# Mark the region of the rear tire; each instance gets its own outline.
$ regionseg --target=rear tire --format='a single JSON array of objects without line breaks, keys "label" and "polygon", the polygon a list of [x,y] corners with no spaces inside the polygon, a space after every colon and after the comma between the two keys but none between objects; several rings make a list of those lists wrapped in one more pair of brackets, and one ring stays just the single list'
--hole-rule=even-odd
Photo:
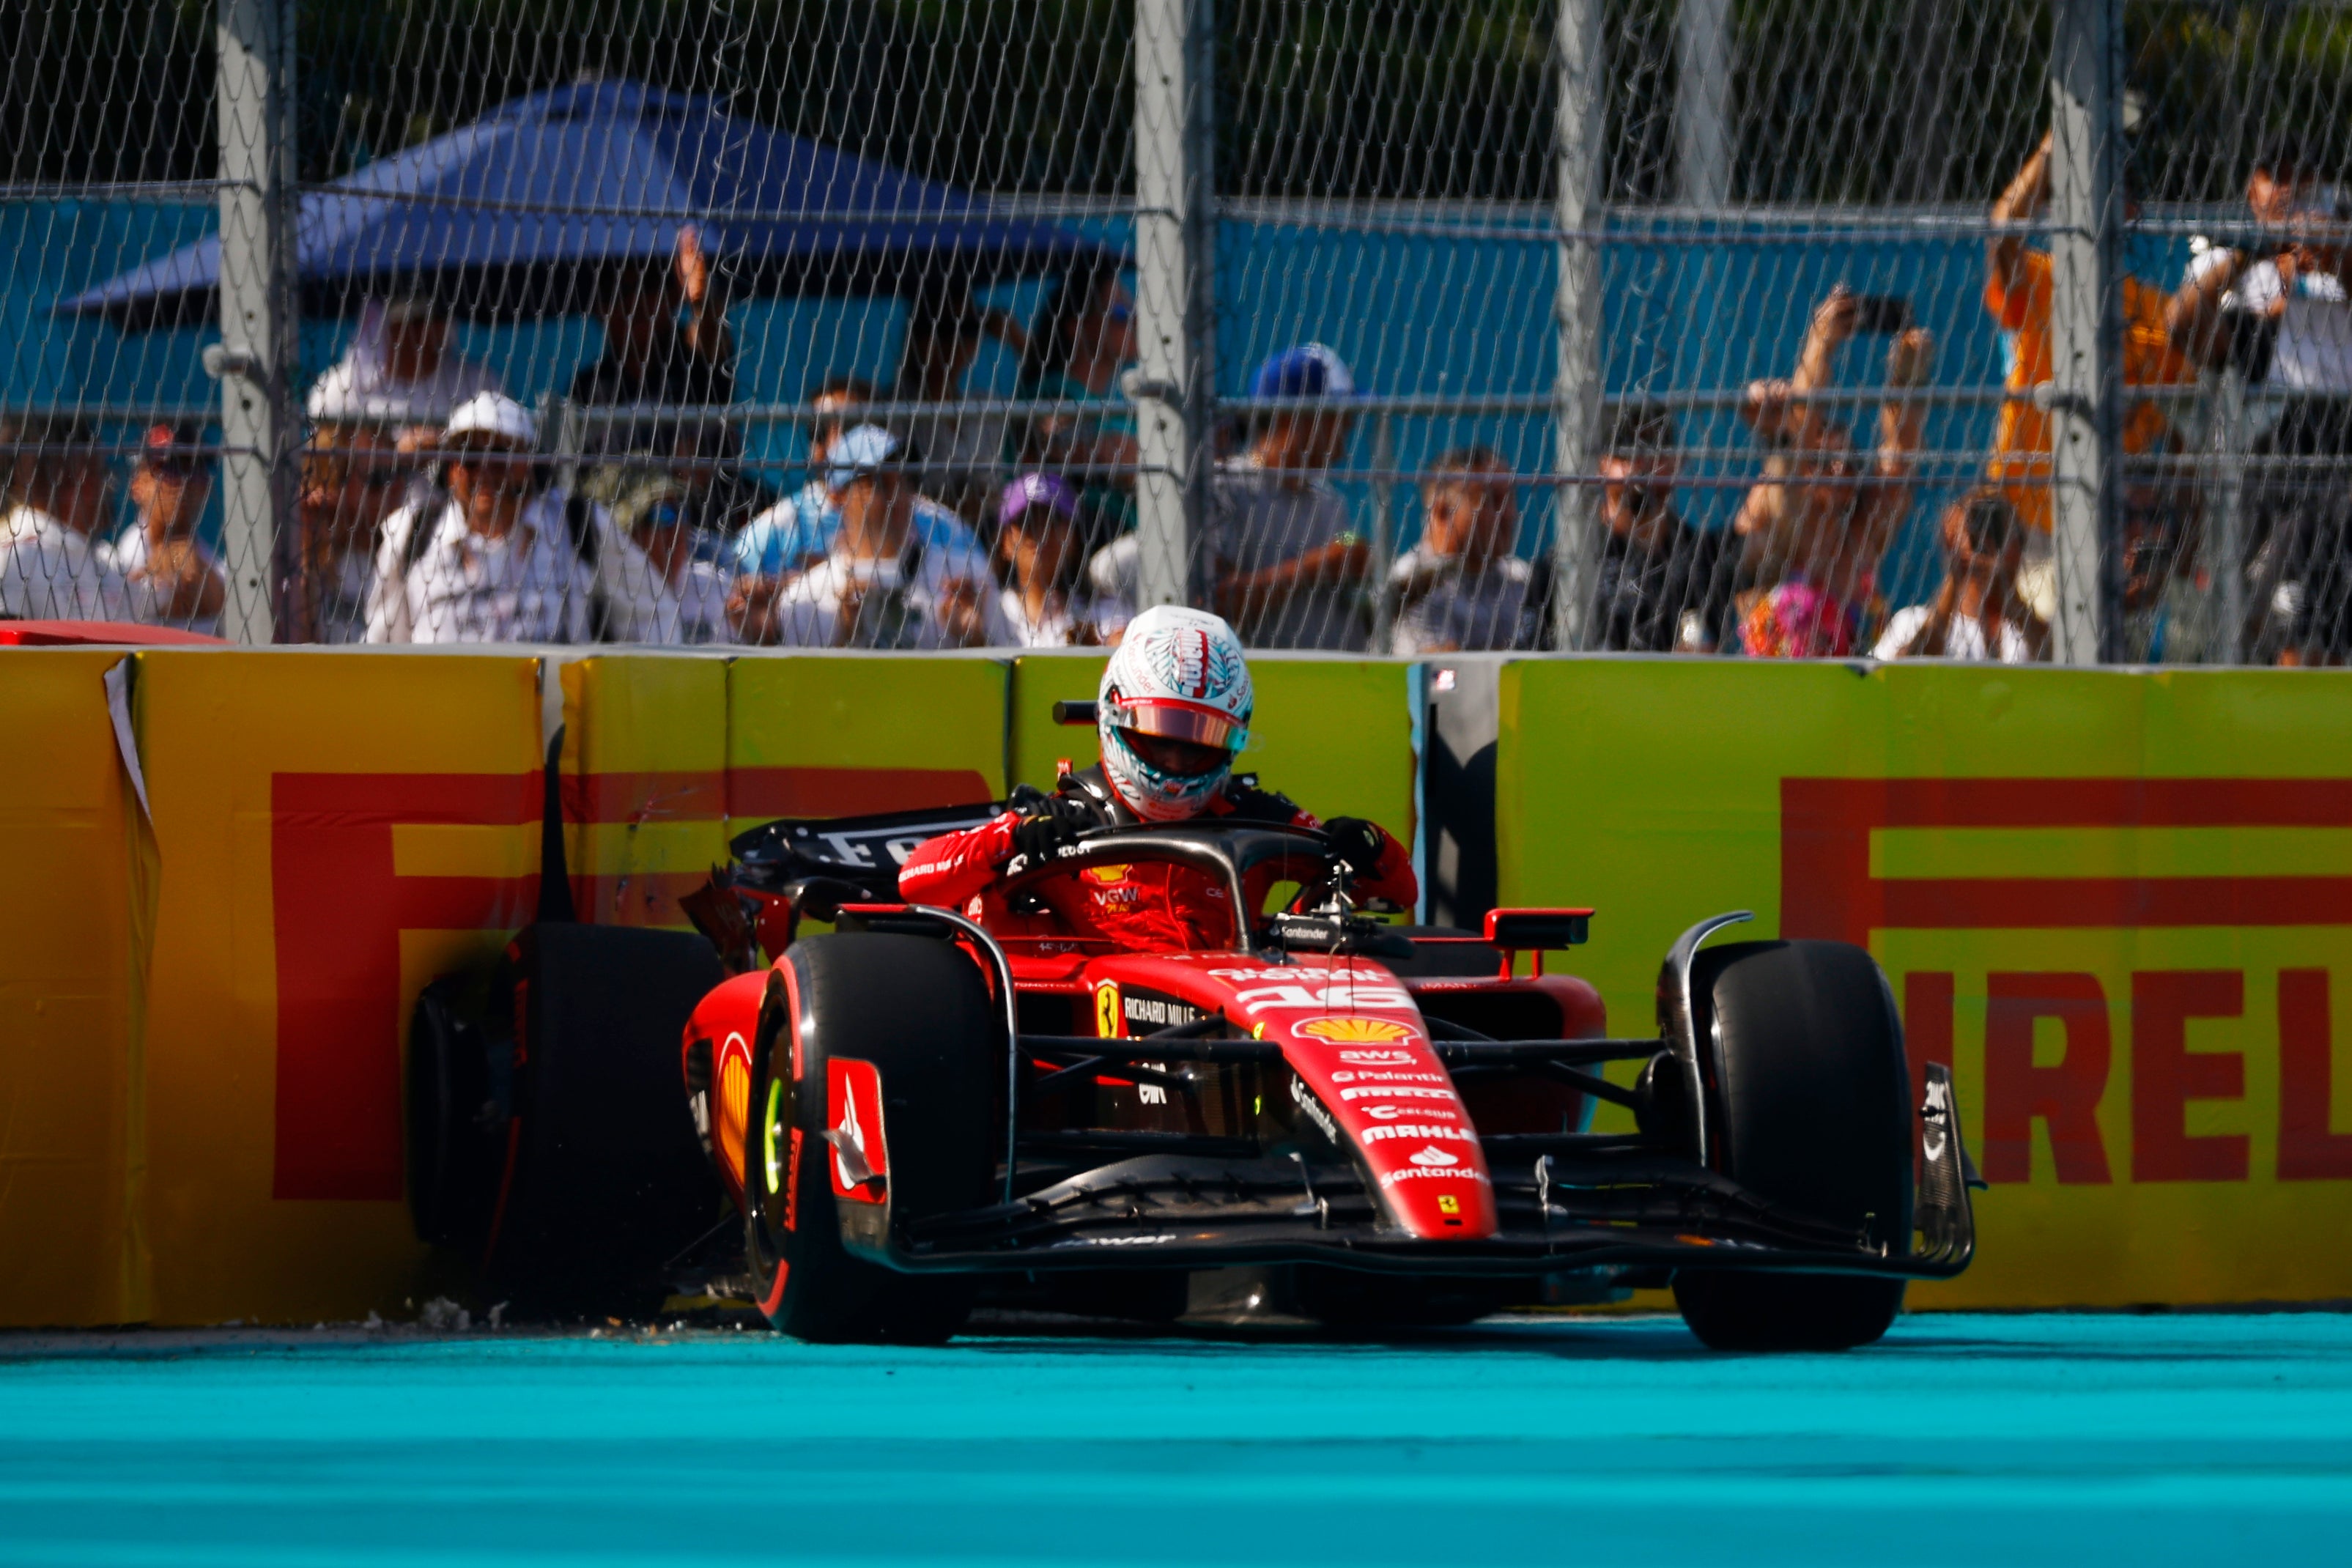
[{"label": "rear tire", "polygon": [[971,1310],[977,1281],[971,1277],[907,1275],[855,1255],[842,1239],[843,1208],[834,1191],[834,1148],[828,1143],[827,1062],[838,1058],[873,1063],[881,1080],[888,1208],[860,1217],[889,1223],[985,1205],[994,1168],[989,1129],[997,1124],[992,1078],[1001,1074],[1003,1050],[1000,1016],[976,963],[956,946],[930,937],[864,932],[819,935],[792,945],[793,985],[772,973],[755,1043],[746,1159],[746,1256],[762,1310],[777,1330],[818,1342],[942,1343],[960,1329]]},{"label": "rear tire", "polygon": [[512,1150],[506,1204],[494,1219],[483,1281],[491,1297],[510,1300],[520,1317],[650,1316],[670,1293],[663,1267],[708,1232],[723,1213],[719,1188],[702,1152],[679,1081],[679,1041],[695,1005],[726,977],[709,942],[688,932],[546,923],[528,929],[518,941],[509,984],[498,987],[525,1032],[512,1120],[505,1130]]},{"label": "rear tire", "polygon": [[[1908,1247],[1912,1226],[1912,1149],[1908,1077],[1900,1023],[1884,977],[1865,950],[1835,942],[1793,941],[1738,943],[1701,951],[1693,965],[1692,990],[1703,1053],[1712,1038],[1716,1072],[1711,1117],[1716,1167],[1753,1192],[1818,1218],[1850,1226],[1895,1252]],[[1843,1351],[1883,1337],[1901,1309],[1905,1280],[1856,1276],[1780,1274],[1684,1268],[1672,1286],[1685,1323],[1710,1348],[1733,1351]]]}]

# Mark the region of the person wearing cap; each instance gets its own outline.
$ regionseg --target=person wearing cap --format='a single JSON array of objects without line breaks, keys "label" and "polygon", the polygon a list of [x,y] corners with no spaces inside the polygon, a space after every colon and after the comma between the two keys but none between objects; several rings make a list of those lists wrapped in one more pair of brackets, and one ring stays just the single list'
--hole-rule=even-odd
[{"label": "person wearing cap", "polygon": [[370,643],[657,641],[662,633],[656,573],[641,550],[616,529],[604,509],[542,483],[536,422],[528,410],[502,394],[482,394],[457,408],[441,437],[446,459],[446,486],[396,510],[383,525],[364,637]]},{"label": "person wearing cap", "polygon": [[1080,500],[1077,490],[1058,474],[1034,472],[1020,476],[1000,492],[992,558],[1005,584],[1001,599],[1013,646],[1036,647],[1116,643],[1132,614],[1127,605],[1076,580],[1083,555],[1079,531]]},{"label": "person wearing cap", "polygon": [[1370,638],[1362,589],[1372,566],[1370,547],[1355,530],[1343,500],[1324,475],[1344,459],[1353,417],[1328,404],[1354,397],[1358,392],[1349,366],[1333,349],[1309,342],[1275,354],[1259,366],[1250,385],[1252,397],[1315,400],[1326,404],[1264,415],[1247,451],[1218,467],[1205,542],[1214,603],[1250,647],[1362,650]]},{"label": "person wearing cap", "polygon": [[657,475],[652,481],[631,487],[613,510],[614,525],[645,554],[654,574],[654,589],[660,601],[656,618],[661,642],[698,646],[731,643],[738,639],[728,609],[733,577],[709,558],[719,536],[698,527],[696,494],[677,478]]},{"label": "person wearing cap", "polygon": [[[1117,397],[1120,374],[1138,359],[1133,300],[1122,279],[1123,263],[1115,257],[1100,257],[1065,274],[1047,294],[1034,315],[1021,362],[1014,395],[1021,400],[1100,403]],[[1022,467],[1068,472],[1079,489],[1081,542],[1091,549],[1118,537],[1135,527],[1134,469],[1139,451],[1133,412],[1041,415],[1020,423],[1010,434],[1006,457]]]},{"label": "person wearing cap", "polygon": [[1447,451],[1432,465],[1433,477],[1423,486],[1423,528],[1421,540],[1395,561],[1387,583],[1394,616],[1391,652],[1404,657],[1465,650],[1532,649],[1540,647],[1549,607],[1549,574],[1514,552],[1520,526],[1511,468],[1499,454],[1481,446]]},{"label": "person wearing cap", "polygon": [[316,642],[349,645],[365,640],[369,600],[381,531],[387,519],[406,500],[415,467],[400,450],[396,436],[379,424],[354,422],[315,424],[310,430],[301,458],[298,520]]},{"label": "person wearing cap", "polygon": [[422,292],[365,302],[350,348],[311,387],[304,402],[308,418],[324,424],[426,428],[436,434],[460,405],[483,392],[504,392],[503,381],[492,368],[457,353],[451,321],[439,303]]},{"label": "person wearing cap", "polygon": [[[1372,569],[1371,550],[1355,531],[1341,497],[1323,476],[1344,457],[1353,417],[1327,405],[1356,395],[1352,374],[1343,360],[1327,345],[1309,343],[1276,353],[1258,367],[1250,384],[1252,397],[1317,399],[1327,406],[1285,409],[1263,416],[1246,451],[1219,464],[1212,489],[1212,513],[1200,550],[1209,574],[1208,595],[1249,647],[1362,650],[1370,640],[1364,584]],[[1139,540],[1130,533],[1098,550],[1087,570],[1097,591],[1133,602],[1139,595]]]},{"label": "person wearing cap", "polygon": [[142,622],[173,626],[205,635],[218,637],[226,597],[225,575],[218,556],[198,537],[197,527],[210,498],[211,476],[204,465],[200,432],[193,424],[156,423],[146,428],[131,474],[130,491],[136,515],[104,553],[122,580],[131,618]]},{"label": "person wearing cap", "polygon": [[829,481],[839,500],[841,523],[825,558],[764,595],[740,593],[732,608],[746,640],[804,647],[931,649],[1011,642],[998,586],[982,553],[930,547],[915,524],[921,500],[903,469],[904,449],[898,439],[879,426],[866,425],[848,430],[832,448]]},{"label": "person wearing cap", "polygon": [[[768,581],[771,590],[788,576],[817,563],[829,552],[839,529],[839,506],[831,484],[828,456],[834,444],[856,423],[855,408],[877,396],[873,384],[856,376],[829,376],[811,390],[807,401],[817,416],[808,437],[806,466],[811,477],[799,490],[755,516],[727,546],[726,561],[740,578]],[[915,527],[928,547],[978,552],[982,548],[973,529],[950,510],[918,496]]]},{"label": "person wearing cap", "polygon": [[121,620],[128,616],[123,586],[98,538],[109,516],[109,477],[106,459],[87,420],[35,416],[0,421],[0,618],[25,619]]}]

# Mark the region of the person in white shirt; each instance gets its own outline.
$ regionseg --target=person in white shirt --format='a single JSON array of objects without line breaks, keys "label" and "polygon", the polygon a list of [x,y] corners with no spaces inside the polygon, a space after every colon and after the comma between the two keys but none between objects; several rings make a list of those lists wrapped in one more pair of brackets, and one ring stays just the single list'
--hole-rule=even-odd
[{"label": "person in white shirt", "polygon": [[614,508],[614,526],[646,555],[654,574],[657,624],[652,641],[696,646],[734,643],[738,637],[727,610],[734,577],[705,555],[705,550],[722,545],[723,536],[698,530],[694,521],[694,497],[688,486],[676,476],[662,476],[632,487]]},{"label": "person in white shirt", "polygon": [[460,405],[485,392],[504,392],[502,378],[488,366],[460,355],[455,349],[451,323],[440,306],[428,297],[408,296],[388,300],[371,300],[363,305],[358,329],[346,353],[314,384],[306,398],[305,412],[313,421],[441,428]]},{"label": "person in white shirt", "polygon": [[2294,138],[2278,137],[2261,150],[2246,183],[2246,199],[2252,217],[2267,232],[2264,244],[2242,247],[2208,247],[2193,258],[2167,312],[2167,327],[2176,345],[2199,363],[2215,371],[2234,361],[2258,381],[2283,388],[2333,396],[2352,395],[2352,298],[2347,298],[2343,225],[2352,217],[2343,191],[2318,183],[2315,164]]},{"label": "person in white shirt", "polygon": [[1079,532],[1080,496],[1060,475],[1038,472],[1022,475],[1001,491],[992,554],[1005,585],[1000,596],[1012,646],[1035,647],[1117,644],[1133,614],[1125,602],[1076,580],[1083,554]]},{"label": "person in white shirt", "polygon": [[225,574],[219,557],[197,534],[209,498],[212,483],[198,430],[193,425],[156,423],[146,429],[129,487],[136,518],[100,554],[121,578],[130,618],[149,624],[166,625],[207,636],[219,636],[226,597]]},{"label": "person in white shirt", "polygon": [[0,422],[0,617],[14,619],[119,620],[128,618],[123,588],[96,538],[108,519],[109,479],[104,453],[96,447],[90,426],[81,419],[34,416]]},{"label": "person in white shirt", "polygon": [[829,480],[839,502],[840,528],[825,558],[786,583],[774,595],[761,639],[799,647],[923,649],[1009,644],[1013,639],[996,582],[983,555],[929,545],[916,524],[919,509],[927,505],[900,468],[900,442],[877,426],[859,426],[835,443]]},{"label": "person in white shirt", "polygon": [[383,524],[368,608],[364,640],[371,643],[625,642],[659,640],[660,607],[653,565],[602,510],[541,481],[536,423],[527,409],[500,394],[482,394],[460,406],[443,433],[447,488],[394,512]]},{"label": "person in white shirt", "polygon": [[2048,658],[2049,627],[2027,604],[2017,587],[2026,529],[2011,503],[1999,489],[1989,488],[1972,491],[1945,510],[1940,528],[1947,563],[1947,575],[1933,602],[1895,611],[1873,651],[1875,658],[1937,658],[2009,663],[2035,662]]}]

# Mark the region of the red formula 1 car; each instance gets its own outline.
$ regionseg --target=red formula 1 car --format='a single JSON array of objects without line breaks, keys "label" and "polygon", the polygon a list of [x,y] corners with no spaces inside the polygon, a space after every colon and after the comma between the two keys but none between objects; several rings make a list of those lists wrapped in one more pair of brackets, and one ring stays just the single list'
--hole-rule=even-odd
[{"label": "red formula 1 car", "polygon": [[[1701,944],[1744,912],[1694,924],[1664,956],[1654,1036],[1609,1037],[1591,986],[1543,968],[1542,954],[1585,940],[1587,910],[1497,910],[1482,935],[1382,925],[1357,912],[1318,832],[1259,825],[1106,828],[1007,885],[1012,907],[1036,879],[1161,858],[1221,878],[1237,910],[1269,875],[1297,892],[1208,951],[1132,952],[1078,939],[998,936],[960,912],[898,902],[894,866],[930,834],[983,818],[978,809],[767,826],[737,841],[737,861],[690,903],[704,935],[549,924],[524,932],[498,976],[444,980],[419,1005],[410,1053],[412,1196],[421,1234],[473,1254],[488,1291],[550,1312],[650,1310],[673,1286],[746,1295],[782,1331],[811,1339],[943,1339],[984,1299],[1162,1319],[1245,1304],[1353,1326],[1452,1321],[1614,1282],[1671,1284],[1689,1326],[1717,1348],[1836,1348],[1876,1340],[1898,1310],[1906,1279],[1956,1275],[1973,1252],[1969,1169],[1946,1072],[1933,1066],[1914,1108],[1895,1008],[1866,952],[1819,941]],[[1630,1108],[1635,1131],[1592,1131],[1598,1100]],[[1609,1062],[1642,1063],[1631,1088],[1601,1075]],[[803,916],[834,921],[830,933],[798,935]]]}]

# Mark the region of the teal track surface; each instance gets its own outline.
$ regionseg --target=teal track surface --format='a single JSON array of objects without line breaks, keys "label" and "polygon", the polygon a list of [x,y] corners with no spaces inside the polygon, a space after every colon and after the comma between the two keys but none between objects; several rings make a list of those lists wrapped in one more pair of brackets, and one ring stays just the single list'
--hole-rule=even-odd
[{"label": "teal track surface", "polygon": [[1350,1564],[1763,1563],[2015,1564],[2340,1561],[2352,1522],[2352,1317],[2283,1316],[1912,1316],[1876,1349],[1842,1356],[1725,1357],[1702,1352],[1674,1321],[1511,1320],[1400,1342],[999,1337],[919,1351],[806,1347],[751,1331],[589,1337],[383,1338],[352,1334],[0,1337],[0,1563],[234,1564],[819,1563]]}]

